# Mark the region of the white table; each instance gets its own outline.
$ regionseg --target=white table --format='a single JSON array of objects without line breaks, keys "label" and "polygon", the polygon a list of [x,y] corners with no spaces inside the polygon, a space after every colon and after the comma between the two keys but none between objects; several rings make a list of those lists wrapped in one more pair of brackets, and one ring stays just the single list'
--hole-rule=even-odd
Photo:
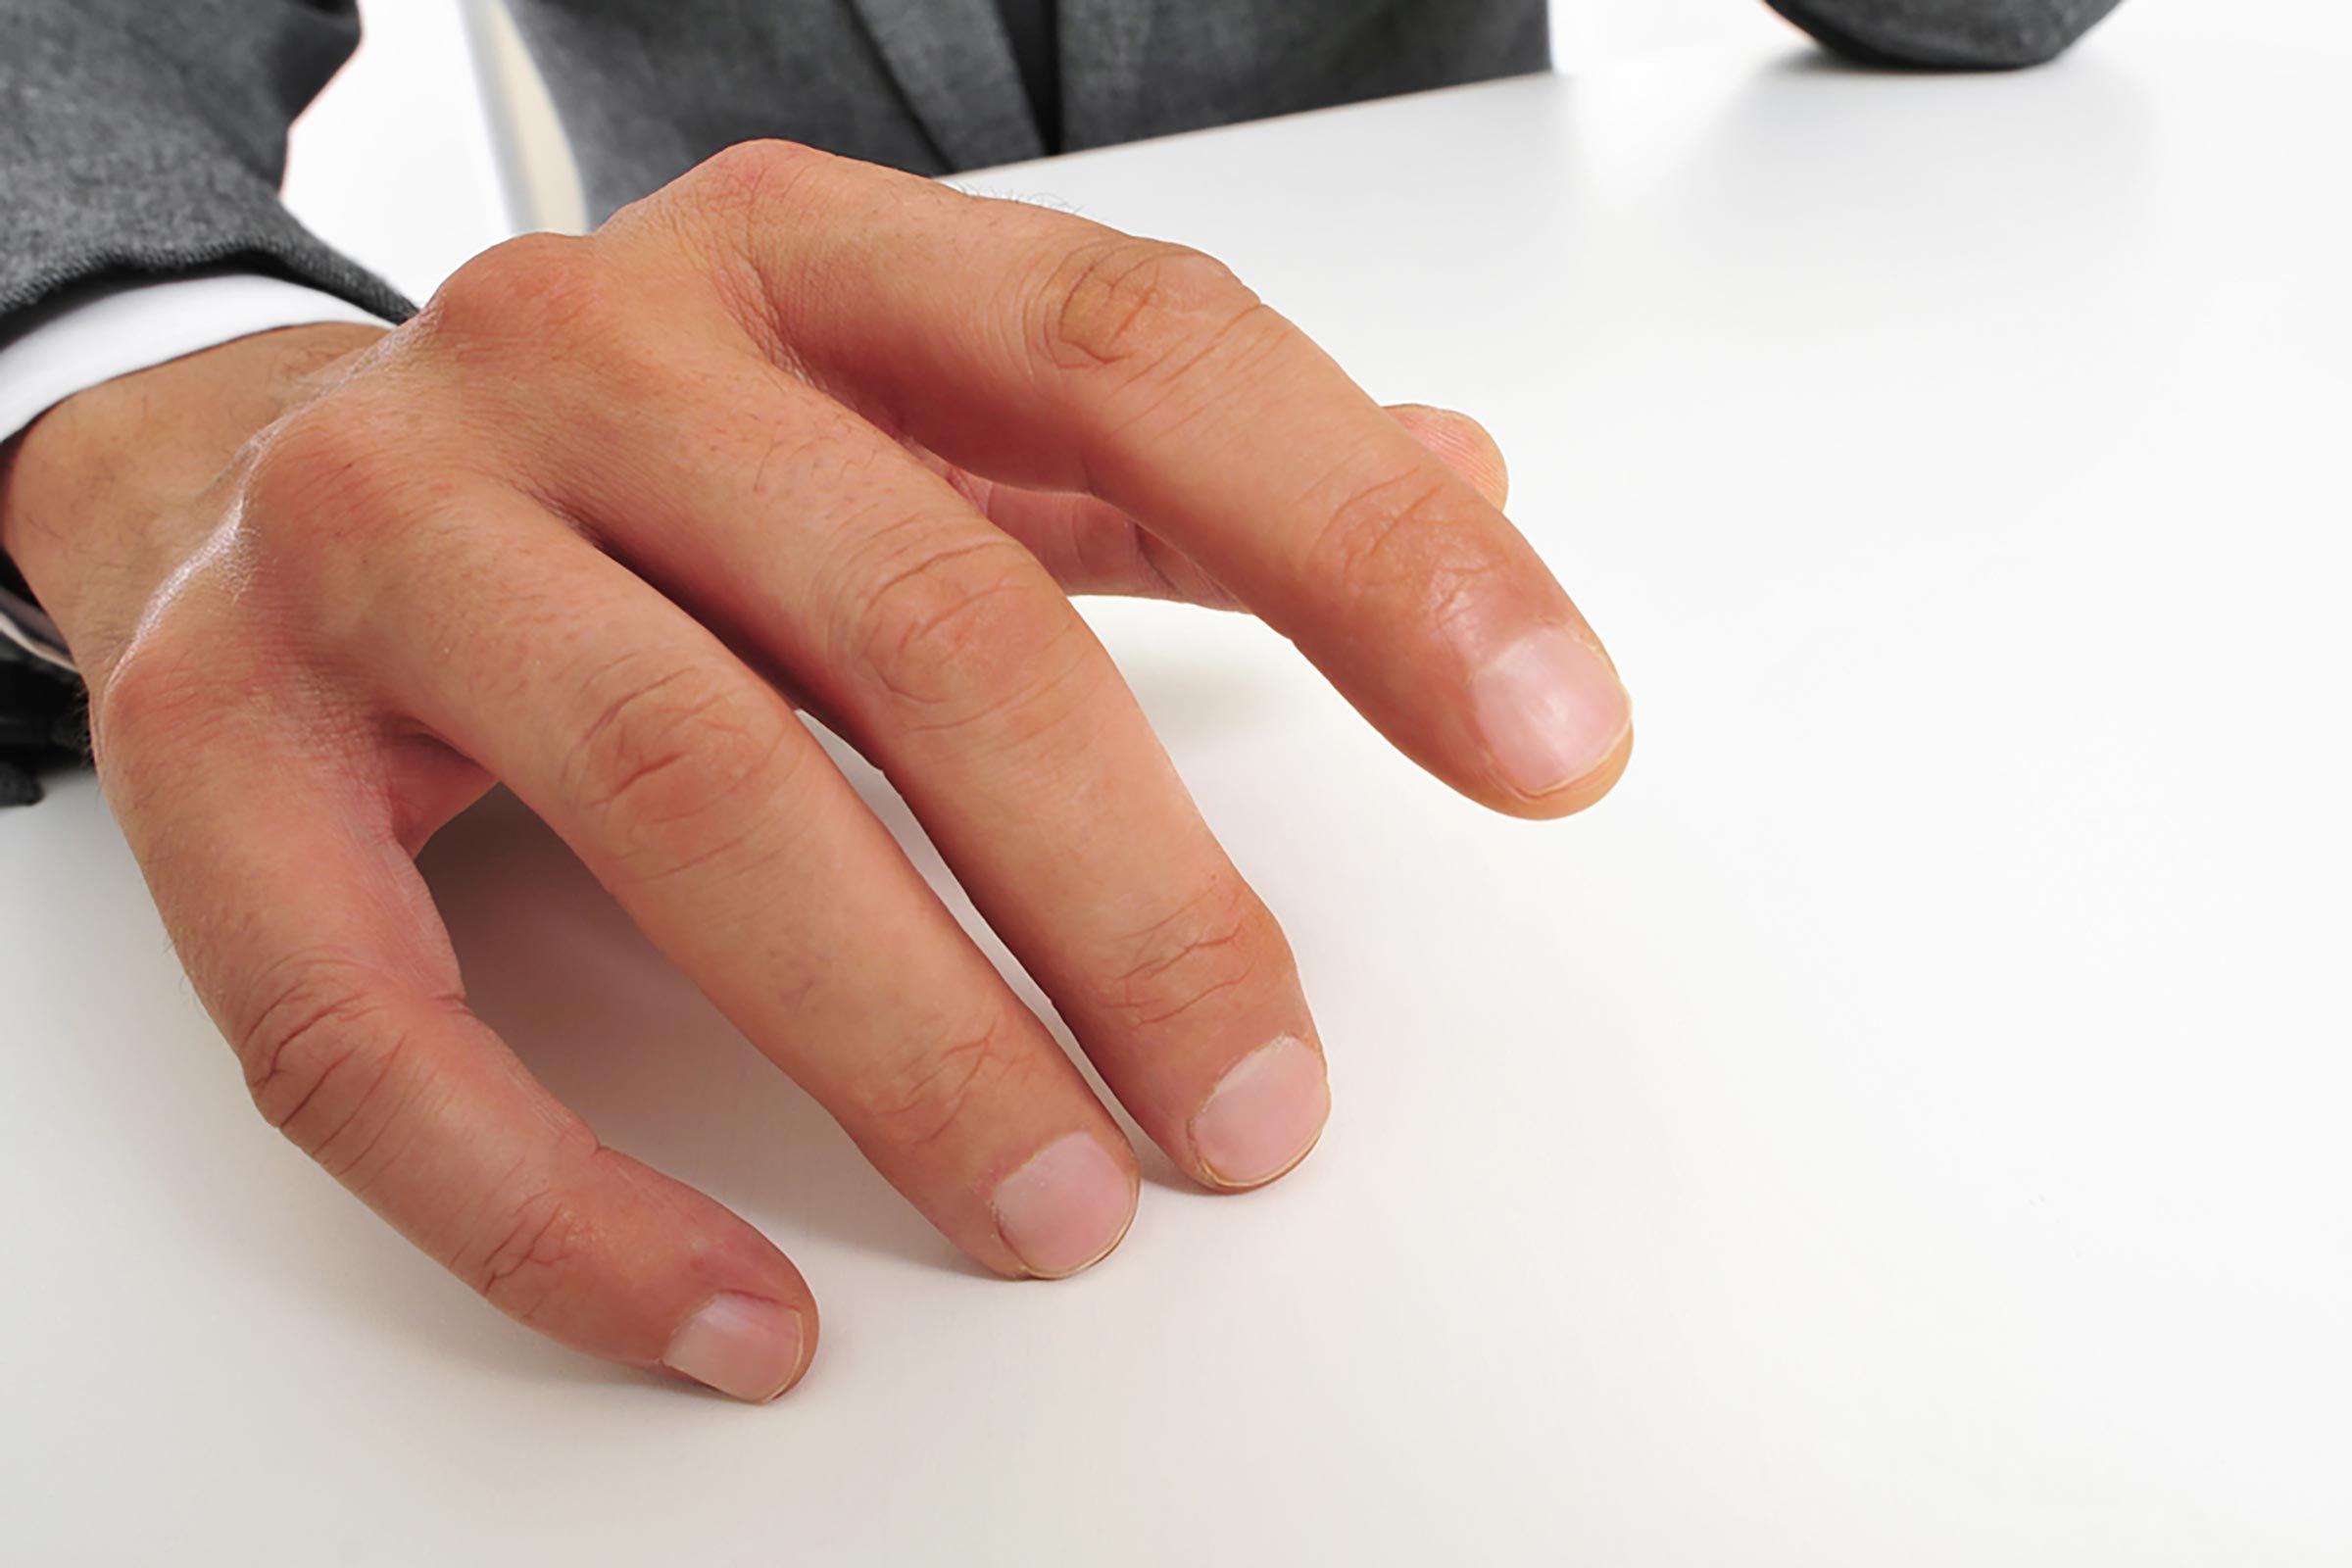
[{"label": "white table", "polygon": [[166,949],[133,866],[86,780],[0,825],[0,989],[12,996],[0,1127],[0,1559],[24,1563],[910,1563],[2340,1564],[2352,1556],[2352,1008],[2347,1005],[2347,486],[2352,57],[2340,23],[2265,60],[2215,55],[2200,9],[2136,0],[2076,60],[2023,77],[1886,79],[1746,51],[1461,91],[1034,166],[979,180],[1219,251],[1386,395],[1455,403],[1486,415],[1514,458],[1517,514],[1607,634],[1638,694],[1642,745],[1618,795],[1586,818],[1541,827],[1483,816],[1399,761],[1268,634],[1234,618],[1109,605],[1097,616],[1236,858],[1289,921],[1333,1054],[1338,1111],[1319,1154],[1276,1191],[1221,1200],[1155,1179],[1122,1251],[1069,1285],[1015,1287],[965,1270],[815,1112],[656,959],[547,837],[508,806],[463,819],[427,856],[482,1007],[609,1138],[734,1202],[802,1262],[827,1311],[822,1361],[785,1404],[751,1410],[572,1358],[480,1306],[263,1128]]}]

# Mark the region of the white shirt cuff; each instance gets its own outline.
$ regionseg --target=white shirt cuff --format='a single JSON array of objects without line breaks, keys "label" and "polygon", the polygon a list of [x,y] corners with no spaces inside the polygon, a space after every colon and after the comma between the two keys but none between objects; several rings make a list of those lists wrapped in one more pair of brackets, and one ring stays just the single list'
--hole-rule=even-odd
[{"label": "white shirt cuff", "polygon": [[36,313],[23,330],[0,343],[0,442],[6,441],[63,399],[105,381],[261,331],[327,321],[389,325],[375,315],[320,290],[267,275],[232,273],[149,282],[126,282]]}]

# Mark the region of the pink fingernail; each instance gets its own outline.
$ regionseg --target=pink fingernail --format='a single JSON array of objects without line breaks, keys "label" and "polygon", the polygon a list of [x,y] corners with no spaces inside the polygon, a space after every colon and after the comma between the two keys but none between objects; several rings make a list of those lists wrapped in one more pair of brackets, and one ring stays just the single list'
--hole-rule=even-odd
[{"label": "pink fingernail", "polygon": [[1124,1236],[1135,1211],[1136,1192],[1131,1178],[1093,1136],[1074,1132],[1052,1143],[999,1184],[991,1200],[1002,1237],[1031,1274],[1048,1280],[1077,1273],[1106,1255]]},{"label": "pink fingernail", "polygon": [[1553,793],[1592,772],[1618,745],[1631,723],[1630,700],[1614,672],[1593,649],[1563,627],[1545,626],[1527,633],[1474,674],[1470,684],[1474,716],[1504,778],[1530,797]]},{"label": "pink fingernail", "polygon": [[1317,1052],[1298,1038],[1284,1036],[1252,1053],[1229,1069],[1192,1119],[1190,1130],[1197,1157],[1212,1178],[1225,1187],[1250,1187],[1269,1181],[1299,1161],[1313,1146],[1328,1118],[1330,1098],[1323,1059]]},{"label": "pink fingernail", "polygon": [[775,1398],[789,1385],[800,1366],[804,1348],[802,1320],[796,1311],[765,1299],[738,1293],[722,1293],[710,1300],[677,1330],[662,1359],[671,1370],[739,1399],[758,1404]]}]

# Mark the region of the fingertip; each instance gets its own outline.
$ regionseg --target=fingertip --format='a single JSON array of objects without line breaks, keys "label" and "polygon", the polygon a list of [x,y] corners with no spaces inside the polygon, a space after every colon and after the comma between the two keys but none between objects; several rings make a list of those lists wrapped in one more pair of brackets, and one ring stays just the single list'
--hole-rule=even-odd
[{"label": "fingertip", "polygon": [[486,1291],[494,1304],[560,1342],[594,1355],[640,1367],[656,1366],[746,1403],[770,1402],[798,1384],[811,1365],[820,1333],[817,1304],[799,1267],[759,1229],[709,1195],[614,1150],[604,1150],[561,1185],[571,1220],[541,1248],[557,1272],[533,1277],[527,1266],[505,1276],[506,1284]]},{"label": "fingertip", "polygon": [[1495,804],[1507,813],[1529,819],[1551,820],[1577,814],[1593,806],[1612,791],[1628,767],[1634,745],[1634,731],[1630,720],[1612,748],[1591,769],[1554,790],[1538,795],[1512,794]]},{"label": "fingertip", "polygon": [[1247,1191],[1275,1181],[1303,1161],[1321,1138],[1331,1106],[1326,1066],[1321,1053],[1305,1040],[1286,1035],[1250,1053],[1229,1067],[1195,1114],[1188,1128],[1197,1175],[1214,1191]]},{"label": "fingertip", "polygon": [[1054,1141],[998,1183],[990,1200],[1000,1237],[1017,1264],[1017,1275],[1046,1280],[1064,1279],[1091,1268],[1114,1251],[1131,1228],[1140,1200],[1140,1177],[1128,1149],[1122,1160],[1091,1133],[1072,1132]]},{"label": "fingertip", "polygon": [[1522,633],[1473,671],[1469,679],[1470,712],[1495,781],[1509,798],[1542,816],[1561,815],[1598,799],[1622,772],[1631,746],[1632,701],[1610,662],[1595,644],[1565,625],[1542,624]]},{"label": "fingertip", "polygon": [[772,1402],[799,1383],[812,1359],[815,1342],[814,1312],[761,1297],[731,1291],[717,1293],[699,1305],[674,1332],[662,1355],[661,1364],[670,1371],[743,1402],[758,1404]]}]

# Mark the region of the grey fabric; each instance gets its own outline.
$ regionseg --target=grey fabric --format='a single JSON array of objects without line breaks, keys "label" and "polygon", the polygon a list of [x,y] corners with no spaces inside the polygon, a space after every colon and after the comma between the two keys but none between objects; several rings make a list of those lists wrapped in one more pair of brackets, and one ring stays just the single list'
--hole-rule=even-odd
[{"label": "grey fabric", "polygon": [[1540,0],[1061,0],[1066,139],[1072,150],[1353,101],[1544,70],[1550,64],[1546,6]]},{"label": "grey fabric", "polygon": [[306,281],[395,318],[408,313],[408,303],[365,269],[322,244],[289,217],[276,201],[287,125],[356,47],[360,29],[350,0],[0,0],[0,341],[30,306],[84,278],[180,271],[224,261]]},{"label": "grey fabric", "polygon": [[1054,0],[997,0],[1018,72],[1048,151],[1061,151],[1060,86],[1056,8]]},{"label": "grey fabric", "polygon": [[[592,216],[600,218],[726,145],[756,136],[778,135],[928,174],[1042,156],[1049,144],[1023,84],[1012,42],[994,0],[510,0],[511,9],[547,76],[582,168]],[[1062,146],[1073,150],[1232,121],[1544,69],[1549,61],[1544,0],[1057,0]]]},{"label": "grey fabric", "polygon": [[2054,59],[2116,7],[2120,0],[1767,0],[1767,4],[1838,54],[1864,64],[1948,70],[2024,68]]}]

